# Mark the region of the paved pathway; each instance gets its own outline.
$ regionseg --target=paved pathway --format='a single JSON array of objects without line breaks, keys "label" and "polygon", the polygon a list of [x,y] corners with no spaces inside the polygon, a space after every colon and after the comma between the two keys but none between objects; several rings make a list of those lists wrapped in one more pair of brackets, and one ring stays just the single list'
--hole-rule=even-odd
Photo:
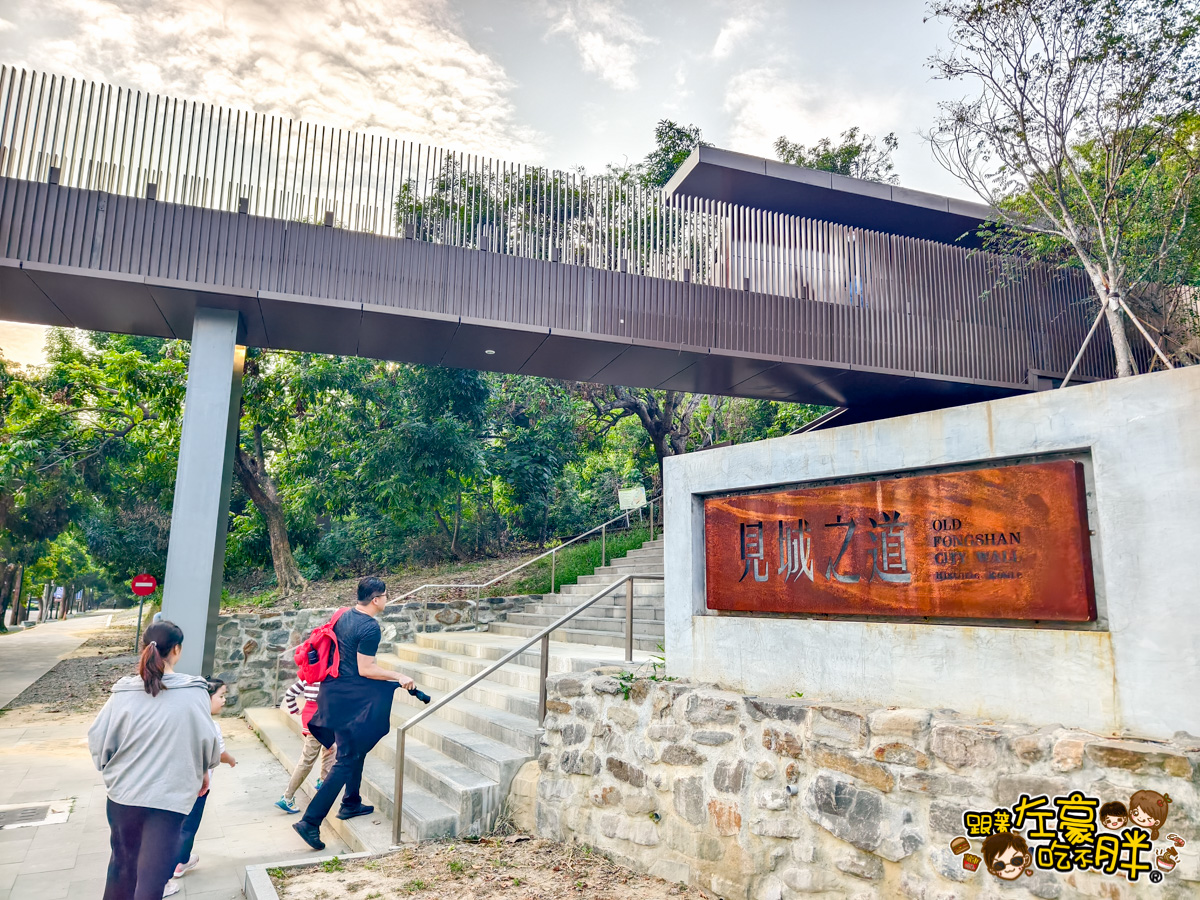
[{"label": "paved pathway", "polygon": [[[93,715],[53,716],[13,710],[0,715],[0,805],[75,797],[74,811],[64,824],[0,830],[0,900],[95,900],[101,896],[110,852],[103,779],[94,769],[85,737]],[[240,764],[233,769],[223,765],[214,778],[213,792],[195,846],[201,864],[179,881],[183,890],[177,896],[191,900],[231,900],[242,897],[243,868],[248,864],[300,858],[312,854],[289,827],[297,819],[272,807],[287,782],[287,772],[239,718],[221,720],[228,747]],[[42,664],[27,660],[24,665],[9,657],[36,656],[52,666],[58,655],[70,652],[86,635],[67,637],[71,624],[87,622],[83,619],[34,628],[32,633],[0,638],[0,661],[17,678],[26,677]],[[327,853],[343,853],[347,850],[326,827]],[[26,642],[45,627],[42,642]],[[87,632],[103,622],[93,621],[80,631]]]},{"label": "paved pathway", "polygon": [[94,632],[107,626],[112,612],[95,612],[86,615],[40,624],[31,629],[0,636],[0,710],[50,669],[63,657],[74,651]]}]

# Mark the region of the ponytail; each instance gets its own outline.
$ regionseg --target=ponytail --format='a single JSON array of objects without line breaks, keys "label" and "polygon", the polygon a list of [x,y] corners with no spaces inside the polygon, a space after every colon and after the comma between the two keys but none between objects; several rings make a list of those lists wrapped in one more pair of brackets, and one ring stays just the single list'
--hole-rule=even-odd
[{"label": "ponytail", "polygon": [[172,622],[162,620],[151,625],[142,636],[143,649],[140,656],[137,670],[144,683],[146,692],[155,697],[165,688],[163,682],[167,658],[176,647],[181,645],[183,640],[183,631]]}]

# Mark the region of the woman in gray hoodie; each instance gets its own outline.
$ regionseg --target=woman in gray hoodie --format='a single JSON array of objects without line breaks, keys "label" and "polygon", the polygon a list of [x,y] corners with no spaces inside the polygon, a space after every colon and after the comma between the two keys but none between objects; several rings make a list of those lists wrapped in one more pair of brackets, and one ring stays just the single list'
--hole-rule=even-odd
[{"label": "woman in gray hoodie", "polygon": [[207,787],[208,771],[219,764],[220,750],[211,718],[206,679],[174,672],[183,640],[182,629],[169,621],[152,624],[144,634],[137,675],[120,679],[113,687],[112,695],[89,730],[89,747],[96,766],[103,774],[108,798],[107,805],[111,850],[104,900],[159,900],[174,868],[180,844],[181,826],[197,797]]}]

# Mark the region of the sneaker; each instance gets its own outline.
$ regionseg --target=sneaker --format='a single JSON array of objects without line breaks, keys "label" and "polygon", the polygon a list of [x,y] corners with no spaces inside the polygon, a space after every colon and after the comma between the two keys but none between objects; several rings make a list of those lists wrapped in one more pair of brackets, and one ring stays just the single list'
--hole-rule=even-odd
[{"label": "sneaker", "polygon": [[196,867],[199,860],[197,854],[192,853],[186,863],[178,864],[175,868],[173,878],[181,878],[185,873]]},{"label": "sneaker", "polygon": [[286,813],[293,814],[301,812],[299,807],[293,798],[287,798],[283,796],[273,804]]},{"label": "sneaker", "polygon": [[318,778],[315,784],[315,791],[319,791],[322,786],[324,781],[322,778]]},{"label": "sneaker", "polygon": [[303,820],[293,824],[292,827],[303,840],[313,849],[319,851],[325,849],[325,845],[320,839],[319,832],[319,828]]},{"label": "sneaker", "polygon": [[162,896],[164,898],[172,896],[179,893],[181,889],[180,885],[172,880],[165,885]]},{"label": "sneaker", "polygon": [[350,806],[342,805],[337,814],[338,820],[345,820],[364,815],[368,815],[374,812],[374,807],[360,802],[355,806]]}]

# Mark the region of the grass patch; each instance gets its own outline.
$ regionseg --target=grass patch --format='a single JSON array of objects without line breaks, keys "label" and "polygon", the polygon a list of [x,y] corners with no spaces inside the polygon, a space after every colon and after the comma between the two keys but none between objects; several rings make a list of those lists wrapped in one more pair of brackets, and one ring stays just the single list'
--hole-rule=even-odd
[{"label": "grass patch", "polygon": [[[593,540],[581,541],[564,548],[558,553],[555,568],[555,589],[577,583],[581,576],[593,574],[594,570],[601,565],[601,541],[598,536]],[[551,561],[548,557],[528,567],[512,579],[489,588],[488,596],[504,596],[514,594],[547,594],[551,592]],[[608,533],[605,550],[606,563],[620,557],[650,541],[649,527],[636,528]]]}]

